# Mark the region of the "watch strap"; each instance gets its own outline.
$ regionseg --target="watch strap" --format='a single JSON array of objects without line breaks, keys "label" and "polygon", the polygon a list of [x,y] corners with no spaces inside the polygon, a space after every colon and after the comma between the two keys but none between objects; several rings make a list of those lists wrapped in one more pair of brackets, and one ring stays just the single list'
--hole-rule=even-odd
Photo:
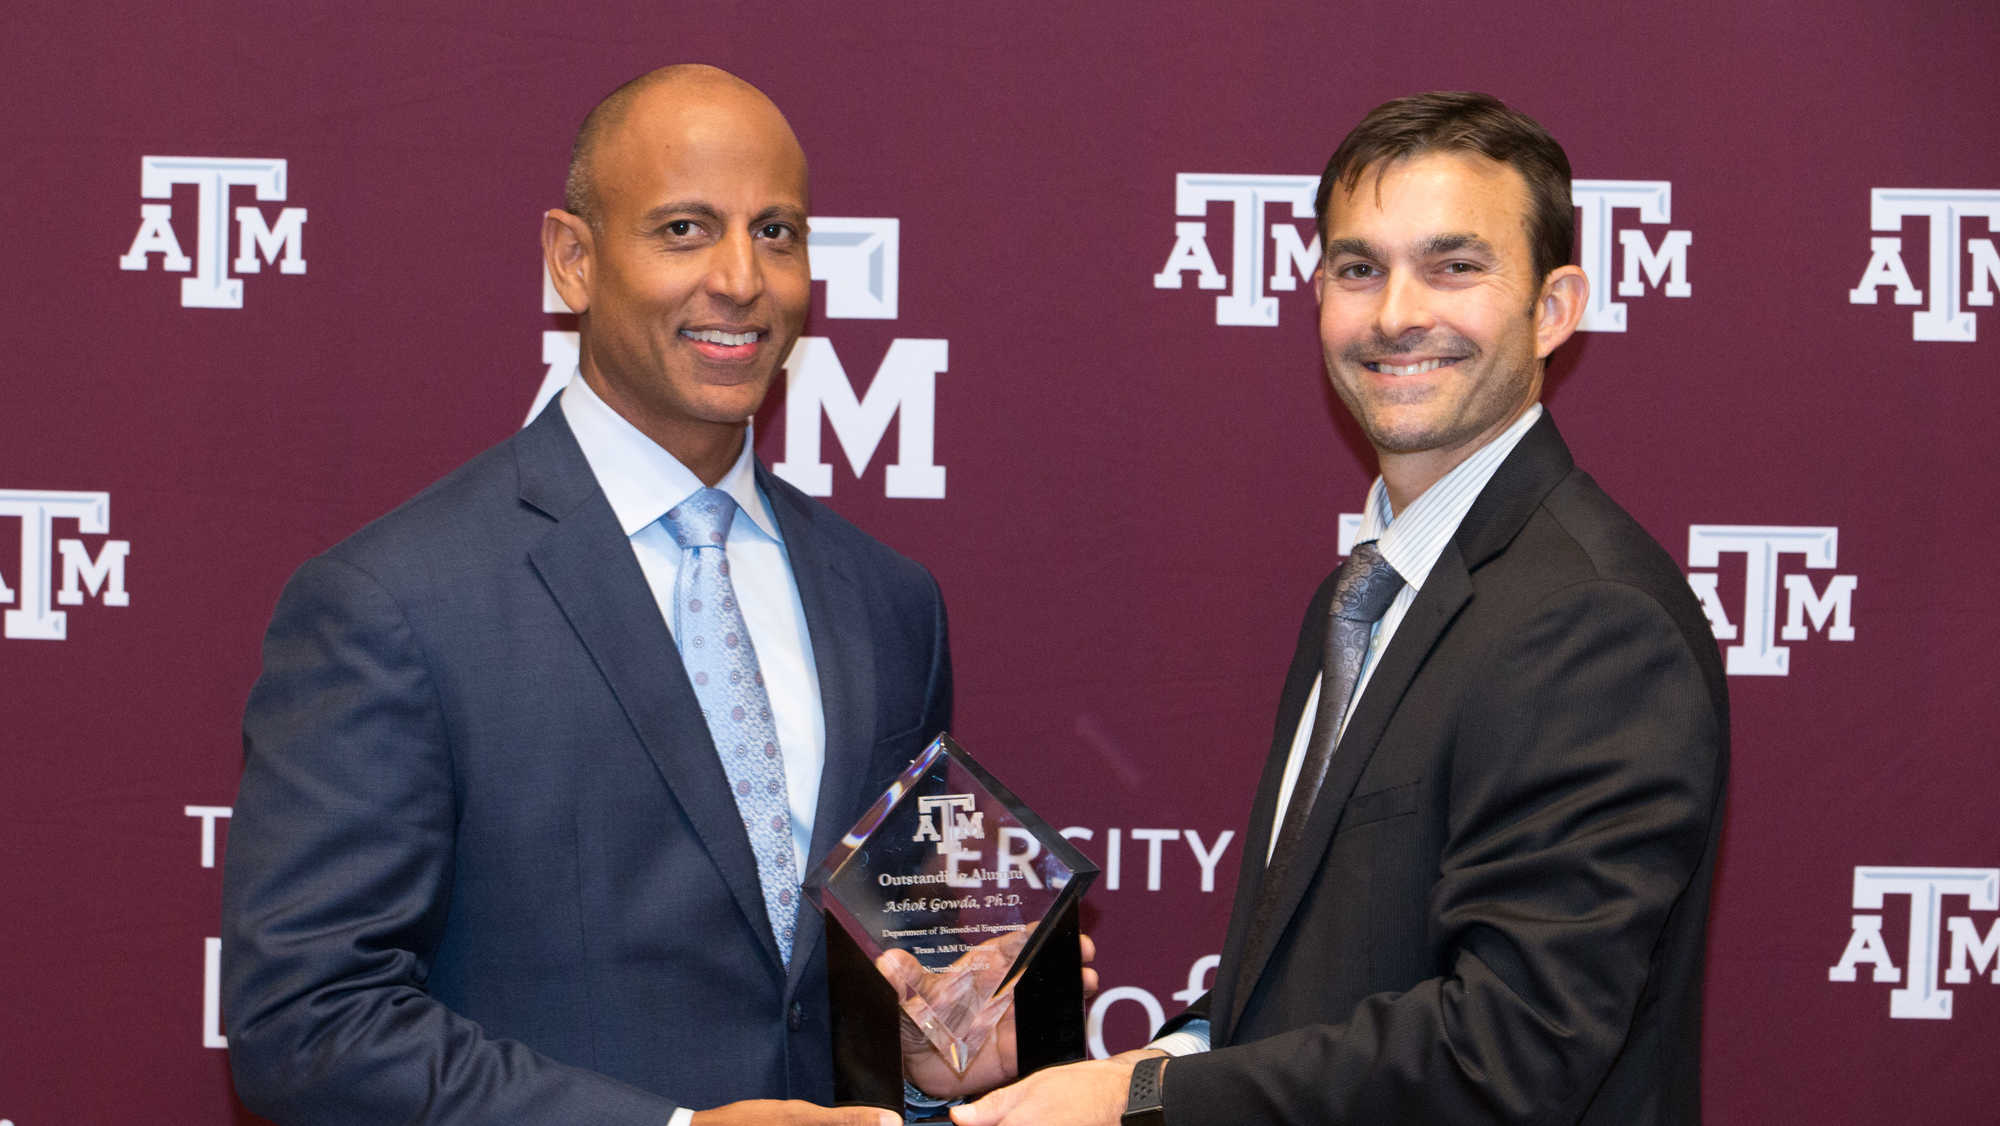
[{"label": "watch strap", "polygon": [[1121,1117],[1121,1126],[1164,1126],[1165,1120],[1164,1112],[1162,1075],[1170,1056],[1150,1056],[1137,1062],[1131,1076],[1126,1107]]}]

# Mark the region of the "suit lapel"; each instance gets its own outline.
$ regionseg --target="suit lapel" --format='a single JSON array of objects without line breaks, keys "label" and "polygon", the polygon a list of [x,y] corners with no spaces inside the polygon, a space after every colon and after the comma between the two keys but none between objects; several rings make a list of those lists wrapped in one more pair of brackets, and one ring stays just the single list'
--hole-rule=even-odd
[{"label": "suit lapel", "polygon": [[1532,426],[1502,464],[1461,523],[1454,537],[1468,569],[1476,569],[1509,545],[1547,495],[1574,469],[1574,461],[1546,409],[1541,419]]},{"label": "suit lapel", "polygon": [[652,761],[775,966],[779,957],[761,896],[756,863],[710,735],[674,643],[624,533],[554,403],[515,439],[523,501],[555,519],[554,525],[529,551],[529,560],[598,667]]},{"label": "suit lapel", "polygon": [[[1349,719],[1302,833],[1298,860],[1285,870],[1274,917],[1254,947],[1241,950],[1243,973],[1229,976],[1229,981],[1256,982],[1318,871],[1355,787],[1414,680],[1449,627],[1474,595],[1470,572],[1506,547],[1546,496],[1574,465],[1546,410],[1495,472],[1447,543],[1372,674]],[[1331,579],[1315,598],[1287,684],[1284,711],[1293,724],[1281,724],[1248,835],[1257,839],[1246,843],[1245,879],[1240,882],[1228,942],[1241,948],[1260,886],[1246,900],[1241,885],[1261,882],[1263,843],[1268,841],[1276,802],[1272,768],[1282,771],[1312,678],[1319,672],[1318,645],[1324,640]],[[1219,998],[1218,1011],[1227,1018],[1218,1045],[1229,1040],[1253,989]],[[1307,665],[1303,690],[1296,687],[1302,659]],[[1249,880],[1252,855],[1257,859],[1258,880]],[[1226,947],[1222,967],[1234,965]]]},{"label": "suit lapel", "polygon": [[[819,682],[825,737],[825,753],[808,862],[808,873],[850,827],[854,816],[874,795],[865,793],[873,744],[874,654],[864,603],[844,557],[834,550],[821,522],[823,518],[801,494],[773,476],[759,463],[758,479],[777,519],[805,616]],[[822,915],[801,897],[795,929],[794,952],[814,949],[823,931]],[[794,987],[807,959],[795,956],[791,974]]]}]

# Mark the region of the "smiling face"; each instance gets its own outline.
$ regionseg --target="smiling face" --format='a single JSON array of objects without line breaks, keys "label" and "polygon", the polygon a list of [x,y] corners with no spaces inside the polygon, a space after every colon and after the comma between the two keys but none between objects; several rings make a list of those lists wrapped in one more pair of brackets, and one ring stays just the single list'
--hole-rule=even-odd
[{"label": "smiling face", "polygon": [[804,154],[778,110],[758,91],[718,71],[661,81],[638,92],[598,143],[590,163],[594,222],[563,211],[550,212],[544,223],[544,252],[558,290],[580,318],[581,369],[584,379],[606,403],[711,484],[734,462],[746,424],[761,404],[803,325],[811,296],[806,237],[808,202]]},{"label": "smiling face", "polygon": [[1520,416],[1539,396],[1545,359],[1573,330],[1583,307],[1584,277],[1575,266],[1561,266],[1544,279],[1535,277],[1526,226],[1528,198],[1525,182],[1513,168],[1475,153],[1434,150],[1367,170],[1349,190],[1328,200],[1322,265],[1316,281],[1320,304],[1320,333],[1329,379],[1379,454],[1392,498],[1399,509]]}]

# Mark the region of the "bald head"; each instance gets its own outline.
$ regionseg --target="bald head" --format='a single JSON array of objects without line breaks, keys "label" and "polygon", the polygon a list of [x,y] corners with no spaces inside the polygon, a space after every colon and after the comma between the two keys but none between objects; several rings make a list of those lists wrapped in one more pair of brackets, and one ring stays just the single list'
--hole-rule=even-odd
[{"label": "bald head", "polygon": [[[775,104],[756,87],[721,68],[691,63],[663,66],[627,82],[605,97],[587,114],[574,139],[565,185],[564,208],[587,222],[594,229],[601,229],[602,211],[599,183],[604,155],[641,111],[646,115],[668,115],[708,108],[735,111],[781,131],[793,149],[798,150],[797,139]],[[803,151],[797,153],[803,166]]]},{"label": "bald head", "polygon": [[655,71],[620,88],[592,111],[577,137],[565,208],[544,213],[541,239],[548,279],[579,321],[579,367],[584,381],[604,403],[711,485],[728,470],[742,449],[748,426],[803,328],[812,294],[808,253],[809,198],[805,157],[791,128],[768,98],[740,79],[710,67],[683,66]]}]

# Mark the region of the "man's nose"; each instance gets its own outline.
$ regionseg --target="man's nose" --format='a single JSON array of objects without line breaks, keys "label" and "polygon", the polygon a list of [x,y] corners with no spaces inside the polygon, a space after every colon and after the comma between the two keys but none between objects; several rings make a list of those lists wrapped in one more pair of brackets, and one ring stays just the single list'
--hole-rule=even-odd
[{"label": "man's nose", "polygon": [[1377,313],[1378,329],[1384,339],[1398,340],[1414,331],[1420,334],[1430,329],[1435,322],[1431,302],[1432,292],[1421,279],[1399,270],[1386,279]]},{"label": "man's nose", "polygon": [[730,234],[717,243],[711,258],[707,284],[710,291],[738,305],[752,304],[765,289],[762,264],[758,256],[754,240],[748,232],[738,231]]}]

